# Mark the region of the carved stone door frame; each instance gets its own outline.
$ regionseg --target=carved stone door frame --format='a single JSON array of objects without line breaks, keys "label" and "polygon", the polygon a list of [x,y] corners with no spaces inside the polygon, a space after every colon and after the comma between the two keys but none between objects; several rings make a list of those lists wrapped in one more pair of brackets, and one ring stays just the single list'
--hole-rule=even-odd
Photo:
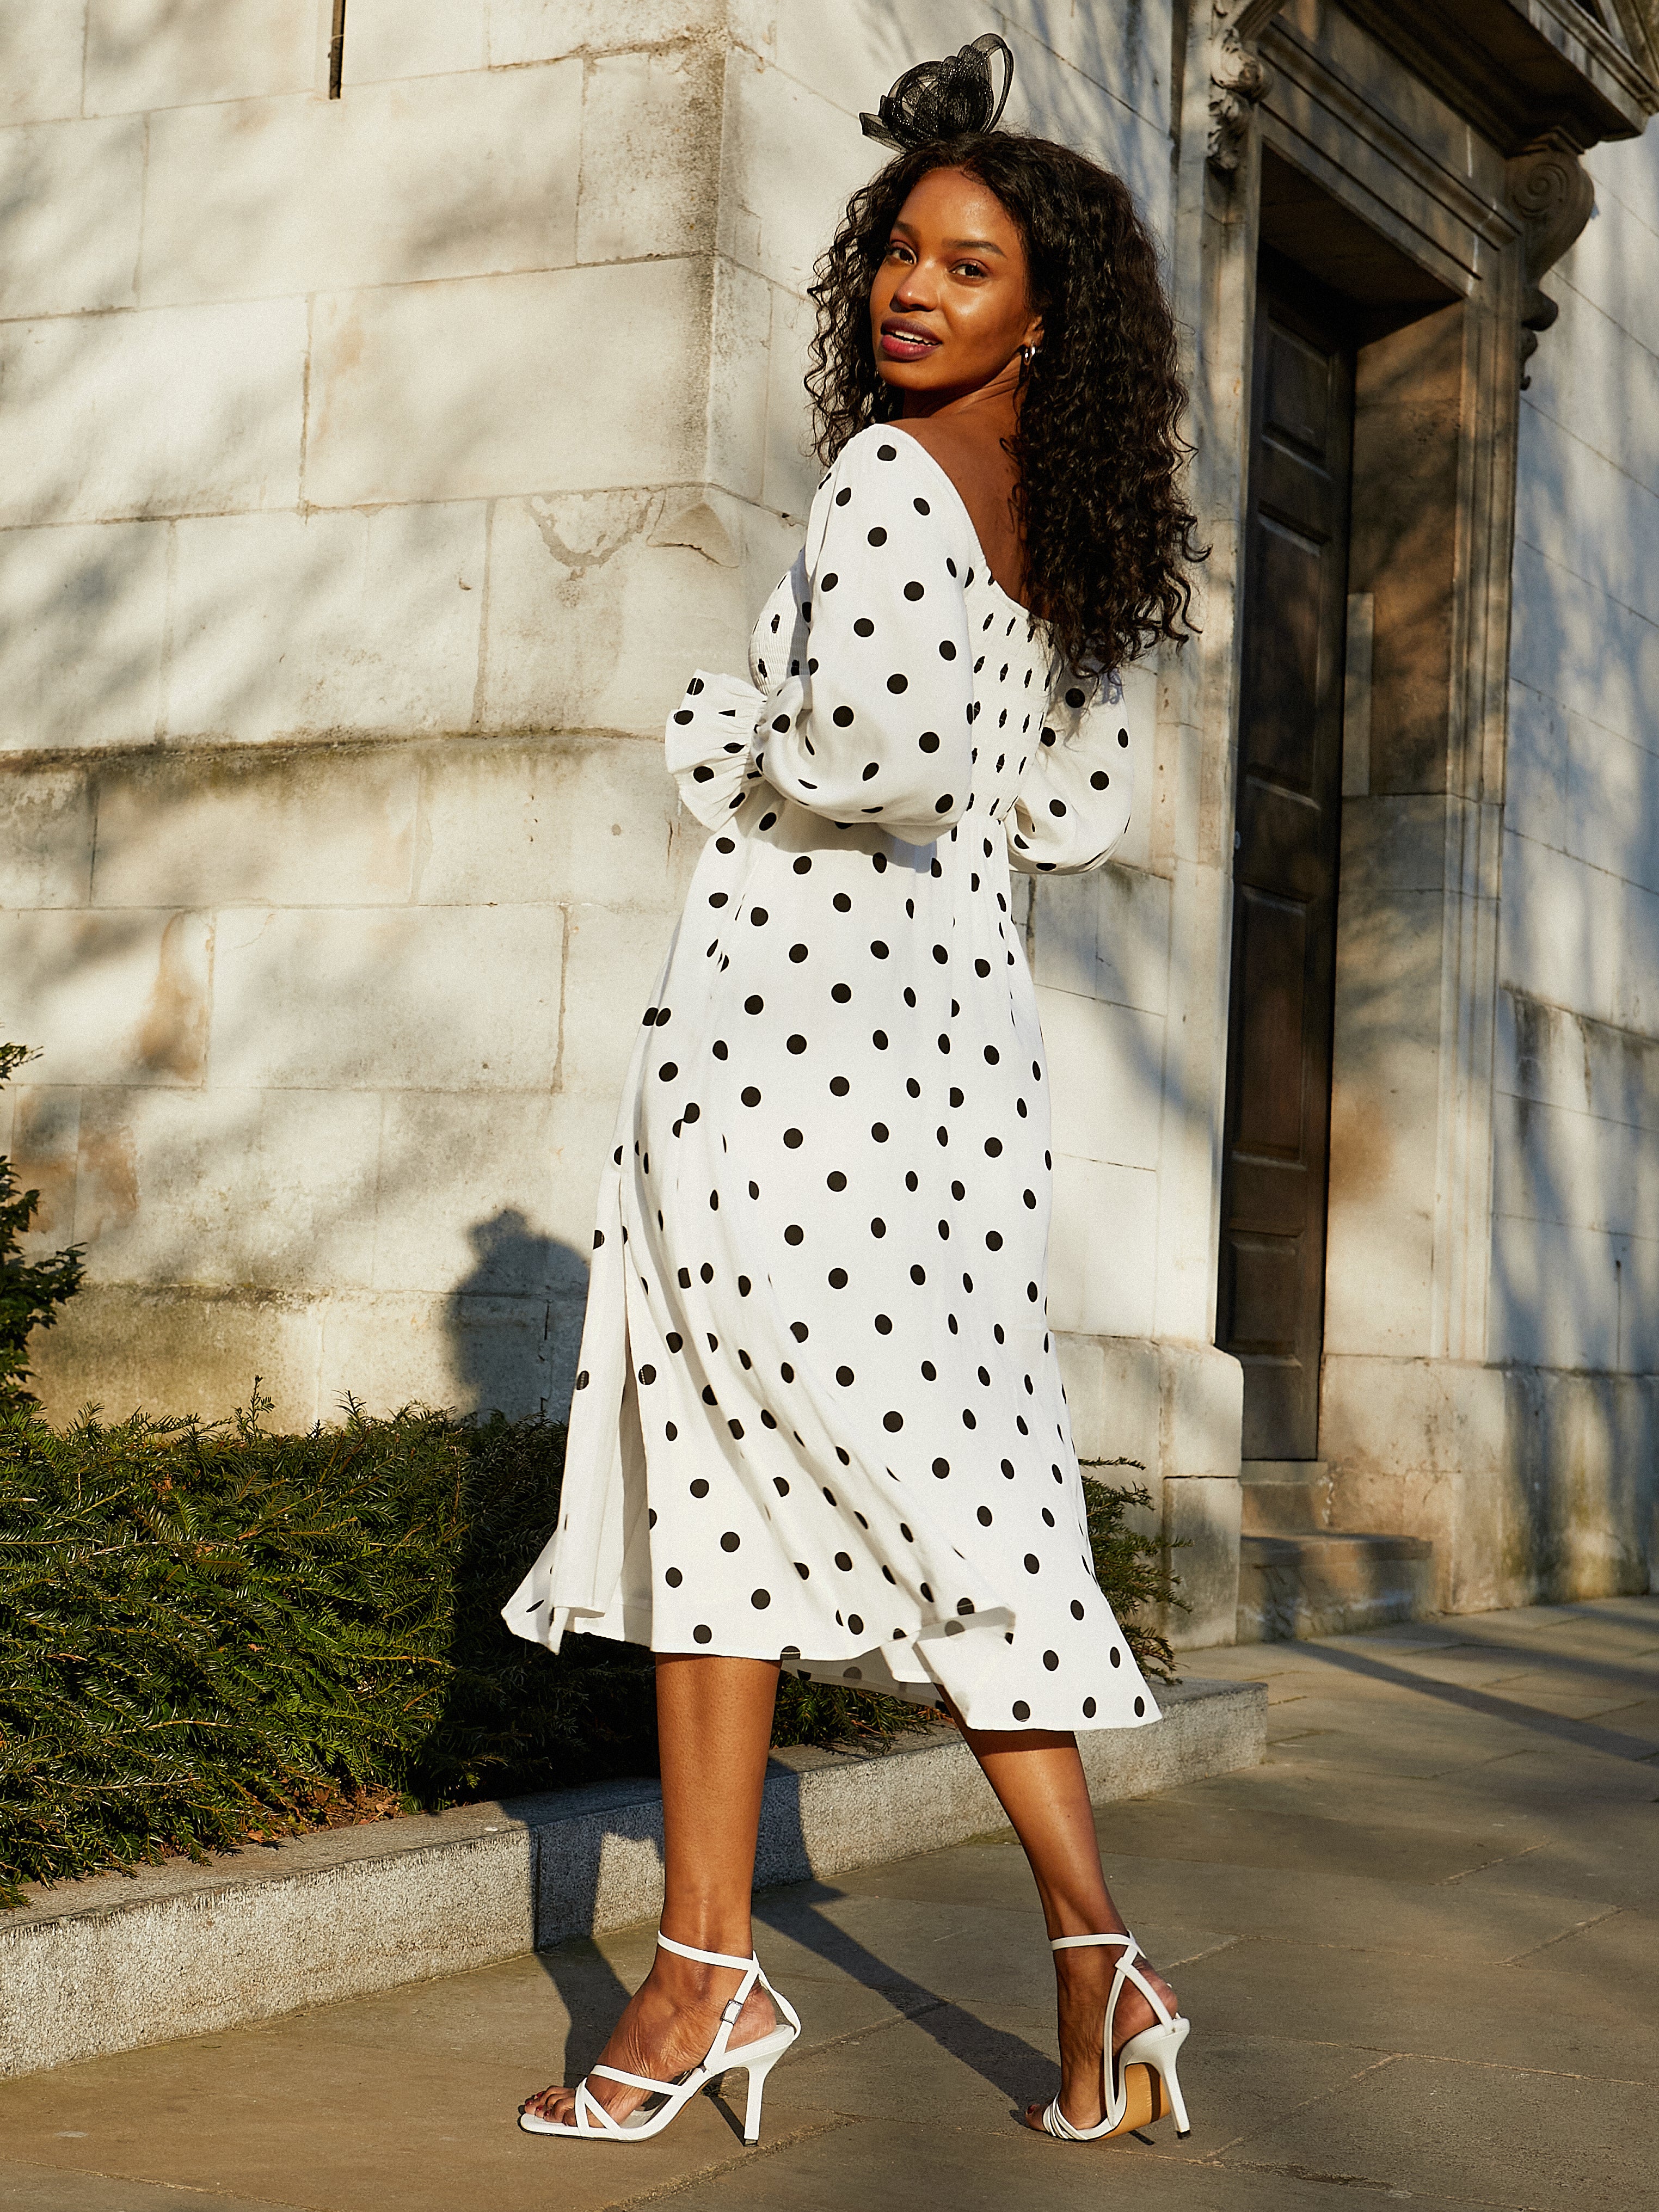
[{"label": "carved stone door frame", "polygon": [[[1400,927],[1405,901],[1427,1006],[1406,1043],[1419,1115],[1411,1166],[1425,1196],[1420,1222],[1401,1225],[1394,1194],[1334,1218],[1328,1392],[1337,1454],[1383,1358],[1460,1369],[1471,1382],[1485,1359],[1490,1247],[1492,1080],[1518,404],[1524,361],[1555,315],[1540,280],[1589,220],[1594,192],[1577,156],[1601,137],[1635,135],[1659,100],[1659,0],[1601,0],[1616,28],[1607,30],[1565,0],[1190,0],[1181,107],[1174,264],[1180,320],[1192,334],[1196,505],[1212,551],[1205,578],[1202,641],[1175,664],[1164,684],[1158,834],[1177,880],[1173,958],[1187,1005],[1165,1079],[1171,1093],[1211,1109],[1184,1116],[1184,1147],[1166,1158],[1158,1328],[1191,1335],[1200,1293],[1192,1232],[1202,1191],[1211,1228],[1202,1282],[1213,1327],[1241,638],[1242,569],[1256,270],[1263,230],[1262,169],[1304,179],[1321,210],[1307,252],[1340,258],[1351,247],[1423,276],[1423,299],[1391,331],[1386,302],[1377,316],[1380,406],[1391,377],[1408,412],[1412,378],[1433,385],[1449,504],[1443,618],[1445,681],[1434,763],[1378,759],[1355,798],[1352,880],[1375,895],[1343,897],[1336,1083],[1350,1106],[1346,1142],[1355,1166],[1377,1100],[1376,1009],[1363,986],[1364,932]],[[1364,1312],[1342,1287],[1401,1267],[1401,1237],[1413,1238],[1411,1294]],[[1398,713],[1380,718],[1380,746],[1402,725]],[[1379,675],[1394,647],[1378,632]]]}]

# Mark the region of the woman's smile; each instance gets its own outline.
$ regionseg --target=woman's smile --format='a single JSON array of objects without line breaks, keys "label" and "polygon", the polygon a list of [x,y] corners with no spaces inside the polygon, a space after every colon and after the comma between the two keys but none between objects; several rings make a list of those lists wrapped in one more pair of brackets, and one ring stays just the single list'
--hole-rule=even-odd
[{"label": "woman's smile", "polygon": [[888,359],[913,361],[923,358],[941,343],[940,339],[915,322],[889,318],[882,322],[880,334],[880,350]]}]

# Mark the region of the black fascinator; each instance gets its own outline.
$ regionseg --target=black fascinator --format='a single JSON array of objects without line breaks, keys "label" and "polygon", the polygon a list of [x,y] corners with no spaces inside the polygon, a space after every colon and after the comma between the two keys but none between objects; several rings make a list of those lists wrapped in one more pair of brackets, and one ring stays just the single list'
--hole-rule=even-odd
[{"label": "black fascinator", "polygon": [[[1014,58],[1002,37],[988,33],[960,49],[954,56],[921,64],[904,73],[879,100],[878,114],[862,113],[860,119],[865,135],[905,152],[937,140],[963,135],[986,133],[994,129],[1006,105],[1012,82]],[[992,55],[1000,54],[1003,65],[1000,94],[993,96]]]}]

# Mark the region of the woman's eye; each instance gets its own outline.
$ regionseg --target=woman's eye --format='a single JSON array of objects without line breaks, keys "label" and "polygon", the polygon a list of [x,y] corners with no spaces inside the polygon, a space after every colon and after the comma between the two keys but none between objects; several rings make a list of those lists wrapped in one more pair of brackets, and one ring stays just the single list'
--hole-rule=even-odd
[{"label": "woman's eye", "polygon": [[984,276],[986,271],[982,264],[971,262],[965,262],[956,264],[955,274],[975,279]]}]

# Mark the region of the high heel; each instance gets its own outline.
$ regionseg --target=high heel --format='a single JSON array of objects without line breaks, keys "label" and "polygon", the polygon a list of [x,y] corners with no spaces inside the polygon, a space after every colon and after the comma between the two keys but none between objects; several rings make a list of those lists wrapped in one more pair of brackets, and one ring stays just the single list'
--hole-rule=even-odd
[{"label": "high heel", "polygon": [[[1058,2095],[1043,2112],[1042,2126],[1050,2135],[1069,2141],[1095,2141],[1155,2120],[1167,2109],[1174,2113],[1178,2136],[1190,2134],[1190,2124],[1178,2077],[1176,2058],[1190,2031],[1190,2023],[1178,2013],[1172,2014],[1134,1961],[1142,1955],[1133,1935],[1109,1934],[1062,1937],[1051,1942],[1052,1951],[1111,1944],[1122,1947],[1105,2008],[1103,2076],[1106,2111],[1099,2124],[1079,2129],[1064,2117]],[[1112,2047],[1115,2009],[1121,1992],[1128,1982],[1147,1998],[1158,2016],[1155,2024],[1132,2037],[1114,2056]],[[1132,2071],[1145,2069],[1145,2088],[1151,2109],[1142,2118],[1131,2114]]]},{"label": "high heel", "polygon": [[[576,2085],[574,2119],[567,2123],[550,2122],[520,2109],[518,2124],[525,2131],[594,2140],[643,2141],[659,2134],[698,2091],[728,2071],[745,2070],[748,2079],[744,2139],[747,2145],[758,2141],[765,2081],[772,2068],[800,2033],[799,2016],[769,1981],[754,1954],[745,1958],[701,1950],[676,1942],[659,1930],[657,1944],[678,1957],[741,1972],[744,1978],[721,2013],[720,2024],[702,2061],[666,2082],[599,2063]],[[757,1985],[765,1990],[785,2019],[769,2033],[728,2051],[728,2039],[748,1997]],[[586,2082],[598,2076],[648,2092],[638,2117],[618,2122],[589,2092]]]}]

